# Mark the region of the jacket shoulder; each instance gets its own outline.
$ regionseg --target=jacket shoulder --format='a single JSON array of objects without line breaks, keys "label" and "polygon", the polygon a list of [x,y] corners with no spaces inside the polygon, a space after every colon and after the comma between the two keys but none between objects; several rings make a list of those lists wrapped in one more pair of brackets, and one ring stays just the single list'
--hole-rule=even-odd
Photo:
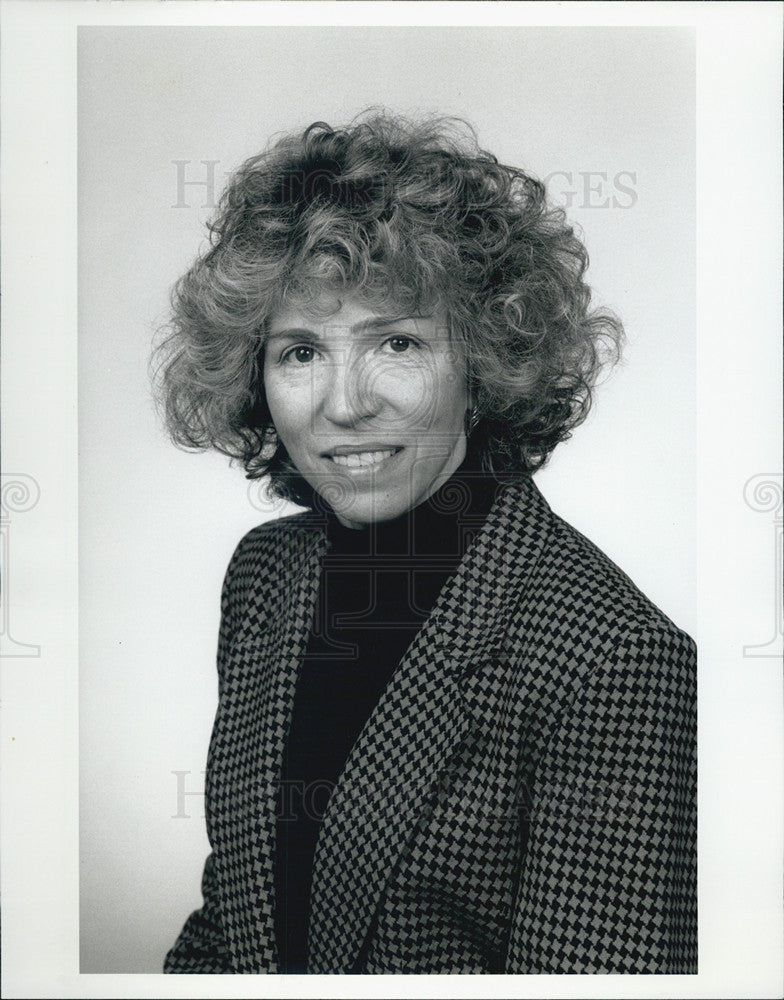
[{"label": "jacket shoulder", "polygon": [[236,547],[229,563],[227,576],[231,577],[236,573],[240,573],[249,565],[257,566],[272,558],[280,557],[289,548],[308,535],[318,531],[321,523],[311,512],[305,511],[262,523],[253,528],[242,537]]},{"label": "jacket shoulder", "polygon": [[536,587],[549,593],[554,607],[563,614],[562,625],[580,632],[584,638],[594,629],[599,630],[607,637],[621,638],[633,634],[642,640],[659,638],[663,641],[680,641],[693,648],[693,640],[673,623],[669,617],[647,597],[626,573],[592,541],[553,512],[550,536],[535,571]]},{"label": "jacket shoulder", "polygon": [[258,606],[270,606],[284,598],[285,574],[297,560],[295,556],[309,551],[311,542],[319,536],[320,522],[309,512],[302,512],[258,525],[245,534],[235,548],[224,577],[222,596],[222,611],[234,630],[239,627],[242,609],[254,603]]}]

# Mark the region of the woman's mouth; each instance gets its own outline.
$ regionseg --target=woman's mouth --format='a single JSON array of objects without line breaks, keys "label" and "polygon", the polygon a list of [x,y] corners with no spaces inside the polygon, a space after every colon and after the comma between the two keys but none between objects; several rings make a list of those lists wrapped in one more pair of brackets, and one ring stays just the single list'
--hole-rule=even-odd
[{"label": "woman's mouth", "polygon": [[354,452],[346,454],[333,454],[329,456],[332,461],[341,466],[352,469],[356,469],[370,467],[378,464],[393,456],[401,449],[397,448],[390,448],[390,449],[359,452]]}]

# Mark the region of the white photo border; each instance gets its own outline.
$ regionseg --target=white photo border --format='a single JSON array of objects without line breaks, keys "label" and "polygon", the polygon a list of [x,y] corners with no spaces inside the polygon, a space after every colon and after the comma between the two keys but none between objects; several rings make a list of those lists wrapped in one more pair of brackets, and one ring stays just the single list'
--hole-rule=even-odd
[{"label": "white photo border", "polygon": [[[40,642],[40,657],[2,659],[3,995],[13,997],[491,996],[496,997],[774,997],[782,995],[782,678],[779,658],[743,656],[743,646],[756,642],[775,586],[772,518],[744,501],[744,485],[759,474],[781,481],[781,5],[764,3],[188,3],[23,2],[7,0],[2,11],[2,247],[3,473],[32,474],[41,486],[34,531],[13,540],[28,566],[16,576],[15,626]],[[355,977],[169,977],[161,975],[78,974],[78,606],[76,164],[76,31],[79,24],[291,24],[554,25],[679,25],[696,27],[698,88],[698,604],[700,667],[700,972],[697,976]],[[752,560],[762,547],[767,564]]]}]

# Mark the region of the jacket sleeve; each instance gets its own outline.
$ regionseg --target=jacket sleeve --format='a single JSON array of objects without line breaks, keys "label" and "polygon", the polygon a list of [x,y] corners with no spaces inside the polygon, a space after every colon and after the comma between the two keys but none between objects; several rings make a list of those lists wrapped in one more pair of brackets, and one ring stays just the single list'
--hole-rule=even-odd
[{"label": "jacket sleeve", "polygon": [[639,630],[622,641],[608,661],[594,664],[555,730],[543,757],[530,802],[529,831],[507,953],[507,973],[697,973],[696,922],[696,650],[691,639],[671,626],[657,624]]},{"label": "jacket sleeve", "polygon": [[164,963],[164,973],[186,974],[231,973],[232,969],[220,916],[220,906],[218,898],[218,888],[214,870],[214,856],[211,852],[205,863],[202,881],[203,906],[189,916],[175,944],[167,954]]},{"label": "jacket sleeve", "polygon": [[[221,905],[214,853],[210,853],[205,862],[201,886],[204,905],[189,916],[177,940],[165,957],[164,973],[229,973],[233,972],[221,917]],[[237,547],[225,575],[221,596],[221,614],[217,653],[218,684],[220,690],[223,665],[235,631],[238,605],[236,580],[242,575],[236,571],[241,561],[245,538]]]}]

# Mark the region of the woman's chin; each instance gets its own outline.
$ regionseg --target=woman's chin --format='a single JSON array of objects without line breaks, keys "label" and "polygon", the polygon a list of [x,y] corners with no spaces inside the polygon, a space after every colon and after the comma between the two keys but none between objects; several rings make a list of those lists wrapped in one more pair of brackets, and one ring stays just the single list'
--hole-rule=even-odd
[{"label": "woman's chin", "polygon": [[392,520],[403,515],[411,508],[412,504],[406,500],[401,499],[396,502],[391,502],[389,498],[378,498],[374,496],[369,498],[364,502],[360,501],[352,504],[333,506],[333,512],[340,523],[346,527],[360,529],[372,524]]}]

